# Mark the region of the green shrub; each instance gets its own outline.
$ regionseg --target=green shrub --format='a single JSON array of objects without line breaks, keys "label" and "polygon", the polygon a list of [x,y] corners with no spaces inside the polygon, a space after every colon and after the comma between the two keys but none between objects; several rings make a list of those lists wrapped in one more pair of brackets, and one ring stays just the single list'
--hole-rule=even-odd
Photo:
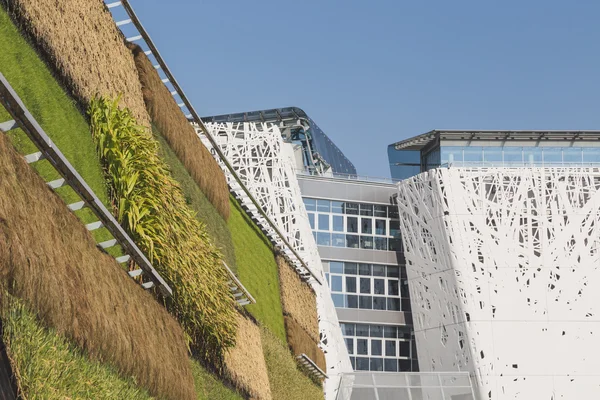
[{"label": "green shrub", "polygon": [[53,330],[49,330],[41,326],[34,314],[27,309],[19,302],[13,300],[3,316],[4,326],[3,336],[15,375],[23,398],[32,399],[122,399],[140,400],[152,398],[147,392],[137,386],[131,378],[127,379],[119,375],[113,367],[92,361],[75,346],[59,335]]},{"label": "green shrub", "polygon": [[91,130],[111,188],[111,197],[118,211],[117,218],[151,260],[154,266],[173,288],[173,296],[166,300],[168,308],[180,322],[199,355],[209,362],[216,364],[220,361],[223,351],[235,344],[236,326],[236,316],[235,303],[227,284],[228,278],[222,263],[222,256],[208,236],[204,225],[198,221],[186,202],[178,183],[170,176],[167,165],[159,157],[158,144],[146,129],[137,125],[128,109],[118,109],[118,99],[110,100],[100,97],[92,101],[88,112],[91,119]]}]

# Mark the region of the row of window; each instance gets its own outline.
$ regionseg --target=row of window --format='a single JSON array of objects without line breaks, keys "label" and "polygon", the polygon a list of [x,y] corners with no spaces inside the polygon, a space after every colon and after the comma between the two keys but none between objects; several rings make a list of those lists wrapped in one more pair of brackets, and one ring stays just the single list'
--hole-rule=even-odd
[{"label": "row of window", "polygon": [[389,358],[411,358],[411,342],[408,340],[399,339],[393,340],[372,339],[364,338],[357,338],[348,337],[344,338],[348,352],[351,355],[377,356]]},{"label": "row of window", "polygon": [[344,234],[324,232],[313,232],[313,235],[318,246],[323,246],[349,248],[356,248],[372,250],[397,251],[402,251],[402,241],[398,238],[376,237],[372,236]]},{"label": "row of window", "polygon": [[410,359],[398,359],[374,357],[355,357],[351,356],[350,360],[355,371],[375,371],[398,372],[412,371],[412,363]]},{"label": "row of window", "polygon": [[340,323],[343,336],[369,337],[384,338],[388,338],[411,339],[411,332],[410,327],[406,326],[382,325],[364,324],[344,323]]},{"label": "row of window", "polygon": [[338,232],[373,234],[383,236],[390,236],[395,237],[399,236],[399,221],[395,220],[381,219],[366,217],[358,217],[316,213],[309,212],[308,216],[310,224],[312,230]]},{"label": "row of window", "polygon": [[375,264],[361,263],[334,261],[325,261],[324,269],[330,273],[350,275],[371,276],[378,277],[401,278],[406,279],[407,276],[405,267],[394,266]]},{"label": "row of window", "polygon": [[390,298],[382,296],[377,296],[349,295],[332,293],[332,299],[336,308],[364,309],[367,310],[396,311],[403,311],[410,312],[410,303],[409,299],[401,298]]},{"label": "row of window", "polygon": [[309,212],[315,212],[341,214],[369,216],[381,217],[385,218],[398,219],[398,211],[397,206],[389,205],[378,205],[362,203],[346,202],[309,198],[303,198],[306,210]]}]

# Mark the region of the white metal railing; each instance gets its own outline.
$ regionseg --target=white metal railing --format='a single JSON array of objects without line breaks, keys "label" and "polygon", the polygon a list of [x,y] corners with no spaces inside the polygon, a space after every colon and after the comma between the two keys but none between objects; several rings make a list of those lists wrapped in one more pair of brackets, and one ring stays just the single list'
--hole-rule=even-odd
[{"label": "white metal railing", "polygon": [[391,399],[414,400],[476,400],[469,372],[402,372],[398,373],[390,372],[355,372],[341,374],[340,386],[336,400],[386,400]]},{"label": "white metal railing", "polygon": [[525,162],[519,161],[456,161],[442,164],[438,167],[445,168],[562,168],[566,167],[585,168],[600,168],[600,162],[556,162],[534,161]]},{"label": "white metal railing", "polygon": [[334,178],[348,180],[378,183],[394,184],[399,182],[401,180],[384,177],[376,177],[364,175],[353,174],[349,174],[334,172],[317,173],[309,168],[303,169],[296,169],[296,174],[302,176],[310,176],[328,178]]}]

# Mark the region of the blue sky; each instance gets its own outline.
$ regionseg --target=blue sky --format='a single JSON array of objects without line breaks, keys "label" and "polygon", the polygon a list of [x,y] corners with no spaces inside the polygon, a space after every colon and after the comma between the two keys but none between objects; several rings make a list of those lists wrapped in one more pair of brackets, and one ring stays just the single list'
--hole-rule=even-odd
[{"label": "blue sky", "polygon": [[200,115],[211,115],[296,105],[305,110],[355,164],[360,175],[389,176],[386,151],[387,144],[434,129],[600,129],[600,21],[600,1],[386,1],[253,1],[131,0],[136,11]]}]

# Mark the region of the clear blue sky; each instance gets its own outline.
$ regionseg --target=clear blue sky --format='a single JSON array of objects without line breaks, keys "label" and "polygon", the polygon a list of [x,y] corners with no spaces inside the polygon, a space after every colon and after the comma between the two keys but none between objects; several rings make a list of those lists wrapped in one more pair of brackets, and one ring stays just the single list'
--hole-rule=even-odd
[{"label": "clear blue sky", "polygon": [[131,0],[134,8],[200,115],[211,115],[296,105],[305,110],[355,164],[359,173],[374,176],[389,176],[386,148],[390,143],[434,129],[600,129],[600,1],[382,1],[253,1]]}]

